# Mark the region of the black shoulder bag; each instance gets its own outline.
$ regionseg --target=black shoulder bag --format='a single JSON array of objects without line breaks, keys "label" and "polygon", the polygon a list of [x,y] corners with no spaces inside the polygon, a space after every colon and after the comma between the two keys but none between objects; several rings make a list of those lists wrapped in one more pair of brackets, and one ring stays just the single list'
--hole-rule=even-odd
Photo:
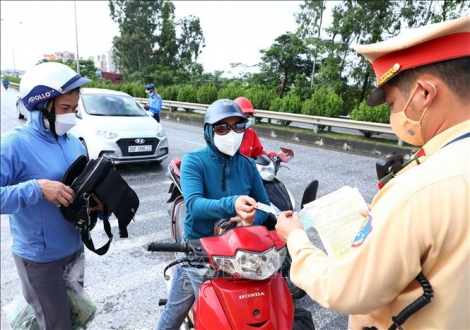
[{"label": "black shoulder bag", "polygon": [[[61,206],[61,210],[65,218],[70,221],[75,223],[75,227],[81,234],[82,240],[88,249],[100,255],[104,255],[108,250],[113,237],[108,217],[108,211],[112,212],[118,220],[120,237],[124,238],[128,237],[127,227],[135,215],[139,206],[139,199],[134,191],[114,168],[113,164],[108,158],[102,157],[88,161],[86,156],[81,155],[69,168],[64,175],[62,182],[74,190],[75,194],[75,198],[72,204],[67,207]],[[90,232],[94,227],[98,218],[98,211],[90,211],[90,207],[97,205],[90,193],[95,193],[103,203],[104,207],[103,212],[103,223],[104,229],[109,239],[107,243],[100,248],[95,248],[91,237]]]}]

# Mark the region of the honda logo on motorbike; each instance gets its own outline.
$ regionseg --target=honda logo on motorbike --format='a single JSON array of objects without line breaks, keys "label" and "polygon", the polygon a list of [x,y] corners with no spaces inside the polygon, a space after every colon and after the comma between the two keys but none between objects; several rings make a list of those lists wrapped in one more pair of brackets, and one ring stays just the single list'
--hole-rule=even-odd
[{"label": "honda logo on motorbike", "polygon": [[145,139],[135,139],[135,143],[138,144],[144,144],[145,143]]},{"label": "honda logo on motorbike", "polygon": [[240,295],[239,297],[240,301],[241,299],[245,299],[249,298],[265,296],[265,293],[263,292],[258,292],[254,293],[251,293],[243,295]]}]

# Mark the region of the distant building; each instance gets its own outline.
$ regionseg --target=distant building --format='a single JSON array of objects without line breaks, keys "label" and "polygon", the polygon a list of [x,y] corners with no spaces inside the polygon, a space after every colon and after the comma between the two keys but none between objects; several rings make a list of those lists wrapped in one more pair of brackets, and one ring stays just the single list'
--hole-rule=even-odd
[{"label": "distant building", "polygon": [[117,73],[118,71],[115,64],[113,55],[111,51],[108,51],[104,53],[105,54],[90,57],[94,62],[95,67],[102,71],[111,72],[115,72]]},{"label": "distant building", "polygon": [[107,79],[115,83],[123,83],[123,75],[118,72],[114,59],[112,51],[108,51],[103,54],[95,56],[91,56],[90,59],[93,60],[95,67],[102,73],[98,75],[105,79]]},{"label": "distant building", "polygon": [[107,79],[116,84],[124,83],[123,76],[121,73],[112,72],[101,71],[101,76],[103,79]]},{"label": "distant building", "polygon": [[44,58],[52,61],[61,60],[59,61],[75,60],[75,53],[69,52],[70,51],[66,51],[62,52],[56,52],[53,54],[43,54]]}]

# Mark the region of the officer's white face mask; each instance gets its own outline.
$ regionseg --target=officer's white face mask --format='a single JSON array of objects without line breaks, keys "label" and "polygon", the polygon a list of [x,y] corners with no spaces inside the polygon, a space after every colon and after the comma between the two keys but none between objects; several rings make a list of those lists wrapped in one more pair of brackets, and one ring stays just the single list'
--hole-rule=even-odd
[{"label": "officer's white face mask", "polygon": [[244,133],[237,133],[231,129],[226,135],[218,135],[214,133],[214,143],[218,150],[223,153],[227,155],[232,156],[236,153],[240,146],[244,136]]},{"label": "officer's white face mask", "polygon": [[[57,135],[60,136],[64,135],[66,133],[76,125],[76,117],[75,113],[68,113],[64,114],[56,115],[55,122],[55,130]],[[45,127],[50,130],[50,125],[48,120],[44,120]]]}]

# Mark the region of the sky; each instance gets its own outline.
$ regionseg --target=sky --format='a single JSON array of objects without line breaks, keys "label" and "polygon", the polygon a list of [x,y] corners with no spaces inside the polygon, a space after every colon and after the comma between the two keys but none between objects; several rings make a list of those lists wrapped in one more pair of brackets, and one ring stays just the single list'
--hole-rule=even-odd
[{"label": "sky", "polygon": [[[100,55],[111,49],[113,37],[119,34],[118,25],[111,20],[107,1],[22,1],[0,0],[1,24],[1,59],[0,66],[4,69],[26,70],[42,59],[44,54],[52,54],[57,51],[69,51],[77,54],[77,39],[80,59]],[[192,14],[200,19],[206,46],[198,59],[207,73],[217,70],[234,73],[230,67],[231,63],[257,64],[261,57],[259,50],[269,48],[276,38],[288,31],[295,32],[297,25],[293,14],[299,12],[302,1],[174,1],[176,20]],[[77,24],[75,24],[75,12],[77,17]]]}]

